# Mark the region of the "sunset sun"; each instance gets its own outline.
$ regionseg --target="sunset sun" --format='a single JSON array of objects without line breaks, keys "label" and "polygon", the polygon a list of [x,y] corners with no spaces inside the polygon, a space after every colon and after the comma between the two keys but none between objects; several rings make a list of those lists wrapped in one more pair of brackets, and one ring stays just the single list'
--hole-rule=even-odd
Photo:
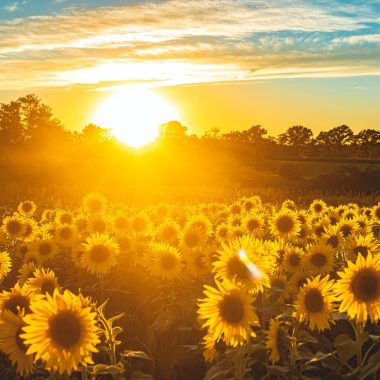
[{"label": "sunset sun", "polygon": [[127,145],[137,148],[144,146],[158,137],[158,128],[161,123],[179,119],[178,112],[174,106],[167,101],[165,97],[155,92],[147,90],[135,90],[127,92],[121,92],[111,95],[99,105],[95,112],[92,122],[104,128],[110,129],[116,138]]}]

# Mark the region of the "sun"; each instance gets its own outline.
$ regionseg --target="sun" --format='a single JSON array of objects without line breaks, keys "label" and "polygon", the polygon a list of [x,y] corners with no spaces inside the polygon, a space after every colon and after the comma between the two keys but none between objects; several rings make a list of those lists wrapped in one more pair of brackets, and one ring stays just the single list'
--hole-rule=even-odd
[{"label": "sun", "polygon": [[113,135],[120,141],[131,147],[139,148],[153,141],[157,138],[159,133],[158,129],[160,124],[173,120],[179,120],[178,111],[173,105],[169,103],[165,97],[151,90],[128,90],[111,95],[98,106],[92,119],[92,123],[111,130]]}]

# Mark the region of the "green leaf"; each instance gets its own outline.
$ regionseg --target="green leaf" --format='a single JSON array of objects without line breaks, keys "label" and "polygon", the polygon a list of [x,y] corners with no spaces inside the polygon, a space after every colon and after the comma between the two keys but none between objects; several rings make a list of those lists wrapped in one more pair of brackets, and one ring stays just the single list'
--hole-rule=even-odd
[{"label": "green leaf", "polygon": [[152,360],[146,353],[142,351],[126,350],[121,354],[121,355],[125,357],[129,357],[142,359],[147,360]]},{"label": "green leaf", "polygon": [[351,358],[357,354],[358,350],[361,346],[359,347],[356,341],[353,341],[349,336],[345,334],[342,334],[337,336],[334,342],[334,344],[337,350],[338,354],[339,357],[342,362],[346,362]]},{"label": "green leaf", "polygon": [[376,373],[379,369],[380,371],[380,351],[374,353],[368,360],[366,365],[363,368],[360,374],[363,379],[370,375]]},{"label": "green leaf", "polygon": [[112,330],[112,334],[114,338],[124,330],[121,327],[117,326],[115,327],[113,327]]},{"label": "green leaf", "polygon": [[116,364],[118,365],[112,365],[98,364],[93,367],[93,374],[97,375],[104,374],[120,374],[124,372],[125,371],[124,366],[120,363]]}]

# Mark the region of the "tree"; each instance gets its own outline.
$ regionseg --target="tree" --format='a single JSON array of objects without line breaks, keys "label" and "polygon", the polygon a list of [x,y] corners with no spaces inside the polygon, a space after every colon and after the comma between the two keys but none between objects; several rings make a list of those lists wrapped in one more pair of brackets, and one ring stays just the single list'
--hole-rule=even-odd
[{"label": "tree", "polygon": [[311,143],[313,137],[313,133],[311,129],[305,127],[300,125],[296,125],[291,127],[287,129],[287,131],[282,134],[280,134],[278,140],[281,145],[287,145],[291,146],[300,147],[305,146]]},{"label": "tree", "polygon": [[330,130],[326,132],[320,132],[316,139],[316,144],[321,145],[327,145],[340,146],[351,145],[354,140],[354,134],[352,130],[346,125],[341,125]]},{"label": "tree", "polygon": [[92,123],[90,123],[83,128],[81,135],[84,141],[92,143],[100,143],[108,141],[111,139],[111,131],[110,129],[106,129]]},{"label": "tree", "polygon": [[159,130],[159,136],[161,140],[172,141],[180,140],[186,137],[187,135],[187,127],[182,125],[180,122],[176,121],[170,121],[168,122],[160,125]]},{"label": "tree", "polygon": [[375,130],[371,129],[367,129],[360,131],[355,137],[355,139],[358,145],[365,145],[369,146],[380,145],[380,131]]},{"label": "tree", "polygon": [[8,104],[4,103],[0,104],[0,140],[3,145],[13,144],[19,142],[23,137],[23,126],[21,120],[21,105],[19,101],[12,101]]},{"label": "tree", "polygon": [[264,139],[263,135],[264,137],[267,133],[267,130],[259,125],[255,125],[250,128],[249,129],[242,132],[242,138],[243,142],[254,143],[262,142]]}]

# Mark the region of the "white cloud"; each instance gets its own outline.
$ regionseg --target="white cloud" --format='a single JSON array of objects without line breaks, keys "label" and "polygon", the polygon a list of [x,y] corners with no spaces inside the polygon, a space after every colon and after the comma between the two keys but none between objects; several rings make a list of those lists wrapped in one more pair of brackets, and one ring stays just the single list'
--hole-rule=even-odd
[{"label": "white cloud", "polygon": [[12,13],[18,10],[19,8],[19,4],[17,2],[13,2],[15,3],[12,3],[3,7],[3,9],[7,12]]}]

